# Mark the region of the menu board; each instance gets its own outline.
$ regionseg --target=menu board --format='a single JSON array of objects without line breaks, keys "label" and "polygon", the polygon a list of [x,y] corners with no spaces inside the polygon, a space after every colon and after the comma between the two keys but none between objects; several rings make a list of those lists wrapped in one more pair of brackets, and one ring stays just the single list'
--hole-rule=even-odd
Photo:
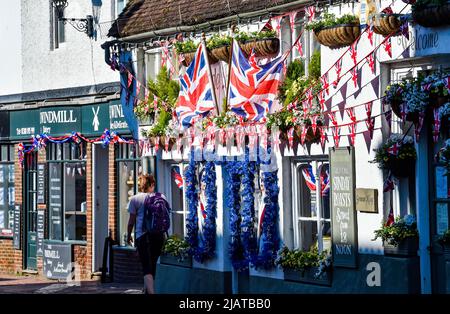
[{"label": "menu board", "polygon": [[357,234],[357,223],[355,193],[355,156],[353,147],[344,147],[342,148],[331,148],[330,151],[331,205],[332,239],[332,245],[333,265],[337,266],[353,268],[357,267],[357,255],[358,251]]},{"label": "menu board", "polygon": [[20,230],[21,230],[20,226],[21,218],[21,209],[20,205],[15,205],[14,210],[14,220],[13,237],[13,241],[14,249],[20,249],[21,241],[21,235]]},{"label": "menu board", "polygon": [[61,164],[49,164],[49,198],[50,232],[50,239],[61,239],[62,229],[62,222],[61,218],[62,208],[61,183]]},{"label": "menu board", "polygon": [[54,244],[44,243],[43,250],[44,256],[43,254],[44,273],[47,278],[56,279],[66,279],[71,274],[72,270],[72,254],[71,244]]},{"label": "menu board", "polygon": [[40,204],[45,204],[45,164],[38,164],[37,167],[37,203]]},{"label": "menu board", "polygon": [[39,256],[43,256],[43,244],[44,240],[45,224],[45,211],[43,210],[38,210],[37,217],[37,246],[36,255]]}]

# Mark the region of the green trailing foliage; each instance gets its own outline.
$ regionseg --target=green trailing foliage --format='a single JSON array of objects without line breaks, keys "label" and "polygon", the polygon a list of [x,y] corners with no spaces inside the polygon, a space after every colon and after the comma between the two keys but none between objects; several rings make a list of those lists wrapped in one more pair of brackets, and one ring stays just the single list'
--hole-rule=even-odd
[{"label": "green trailing foliage", "polygon": [[312,30],[316,32],[324,28],[328,27],[332,27],[337,25],[346,24],[359,24],[359,19],[356,15],[346,14],[338,18],[333,14],[331,13],[325,13],[322,19],[311,22],[307,24],[305,28],[308,30]]},{"label": "green trailing foliage", "polygon": [[300,271],[304,270],[311,267],[319,267],[322,262],[326,260],[328,255],[326,251],[319,253],[317,248],[313,247],[310,251],[304,251],[299,249],[295,249],[291,250],[286,247],[284,247],[279,251],[277,259],[275,263],[280,266],[284,269],[290,269]]},{"label": "green trailing foliage", "polygon": [[396,246],[403,240],[410,237],[417,237],[419,236],[417,228],[417,224],[415,219],[413,215],[408,215],[402,218],[397,217],[392,225],[386,225],[386,223],[382,223],[382,227],[374,232],[375,236],[374,240],[381,238],[383,241],[395,246]]},{"label": "green trailing foliage", "polygon": [[308,66],[309,77],[313,79],[318,80],[321,75],[321,55],[320,50],[315,50],[311,57],[310,62]]},{"label": "green trailing foliage", "polygon": [[198,44],[191,40],[187,40],[182,42],[177,42],[173,45],[175,45],[175,49],[178,54],[185,53],[195,52],[197,50]]},{"label": "green trailing foliage", "polygon": [[304,65],[303,61],[300,59],[296,59],[288,65],[286,72],[286,76],[282,84],[279,85],[278,92],[278,97],[281,102],[286,105],[290,102],[286,102],[287,96],[286,94],[288,90],[292,85],[295,80],[300,77],[304,76],[305,72]]},{"label": "green trailing foliage", "polygon": [[177,258],[181,261],[188,257],[189,245],[187,241],[181,238],[176,235],[170,235],[166,240],[162,250],[162,253],[167,255],[171,255]]}]

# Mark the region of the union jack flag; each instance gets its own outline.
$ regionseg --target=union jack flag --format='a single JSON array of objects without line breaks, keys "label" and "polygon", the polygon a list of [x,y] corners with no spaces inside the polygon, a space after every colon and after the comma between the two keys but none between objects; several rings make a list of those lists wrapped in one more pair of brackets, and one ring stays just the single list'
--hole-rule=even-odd
[{"label": "union jack flag", "polygon": [[327,170],[322,170],[321,173],[321,190],[322,196],[328,196],[329,194],[330,188],[329,171]]},{"label": "union jack flag", "polygon": [[184,75],[180,76],[180,90],[179,99],[176,110],[179,120],[185,128],[191,126],[194,117],[201,114],[203,115],[215,108],[215,103],[213,95],[213,90],[212,83],[209,78],[209,71],[207,63],[206,48],[203,42],[197,50],[194,58]]},{"label": "union jack flag", "polygon": [[233,40],[233,46],[229,93],[230,97],[230,106],[233,112],[252,121],[258,121],[268,113],[276,96],[281,74],[283,67],[283,62],[288,53],[288,51],[283,55],[264,65],[259,65],[255,62],[251,62],[246,59],[237,42]]},{"label": "union jack flag", "polygon": [[307,167],[302,169],[302,173],[305,180],[305,182],[310,191],[316,191],[316,182],[315,177],[312,171],[312,166],[310,165]]},{"label": "union jack flag", "polygon": [[[302,169],[302,173],[306,184],[310,190],[312,192],[316,191],[316,179],[312,170],[312,166],[310,165],[307,167]],[[322,169],[320,174],[321,194],[322,196],[326,196],[329,195],[330,188],[329,173],[327,170]]]},{"label": "union jack flag", "polygon": [[394,224],[395,220],[394,218],[393,209],[391,208],[389,213],[388,218],[385,224],[385,226],[392,226],[390,225]]},{"label": "union jack flag", "polygon": [[173,167],[172,170],[172,176],[175,182],[180,189],[184,188],[183,187],[183,179],[180,173],[180,171],[178,167]]}]

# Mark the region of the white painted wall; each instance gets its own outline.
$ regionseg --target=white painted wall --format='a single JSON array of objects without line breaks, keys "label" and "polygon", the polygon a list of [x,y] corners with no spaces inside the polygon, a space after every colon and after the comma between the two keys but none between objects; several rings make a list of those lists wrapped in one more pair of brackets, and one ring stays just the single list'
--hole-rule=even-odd
[{"label": "white painted wall", "polygon": [[21,44],[21,12],[20,1],[0,0],[0,7],[2,8],[0,11],[0,39],[1,43],[0,56],[1,63],[0,64],[0,95],[4,95],[20,93],[22,88],[22,80],[21,69],[22,65]]},{"label": "white painted wall", "polygon": [[[94,85],[109,82],[115,82],[119,80],[119,75],[108,67],[104,61],[104,51],[100,46],[107,38],[91,39],[85,34],[76,30],[67,23],[65,27],[65,35],[66,41],[55,50],[51,50],[51,14],[51,6],[49,0],[21,0],[22,10],[22,57],[23,62],[22,69],[23,92],[28,92]],[[65,18],[82,18],[93,14],[92,0],[68,0],[69,4],[65,11]],[[110,0],[95,0],[102,3],[99,22],[103,23],[114,19]],[[107,32],[107,27],[102,27],[103,32]]]}]

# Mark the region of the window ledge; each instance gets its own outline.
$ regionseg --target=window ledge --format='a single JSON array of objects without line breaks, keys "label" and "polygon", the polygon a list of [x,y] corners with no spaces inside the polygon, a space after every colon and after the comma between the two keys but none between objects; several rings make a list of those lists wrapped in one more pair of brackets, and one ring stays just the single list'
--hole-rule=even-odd
[{"label": "window ledge", "polygon": [[64,241],[58,240],[45,240],[44,243],[47,244],[64,244],[81,245],[87,245],[87,241],[75,240],[68,240]]}]

